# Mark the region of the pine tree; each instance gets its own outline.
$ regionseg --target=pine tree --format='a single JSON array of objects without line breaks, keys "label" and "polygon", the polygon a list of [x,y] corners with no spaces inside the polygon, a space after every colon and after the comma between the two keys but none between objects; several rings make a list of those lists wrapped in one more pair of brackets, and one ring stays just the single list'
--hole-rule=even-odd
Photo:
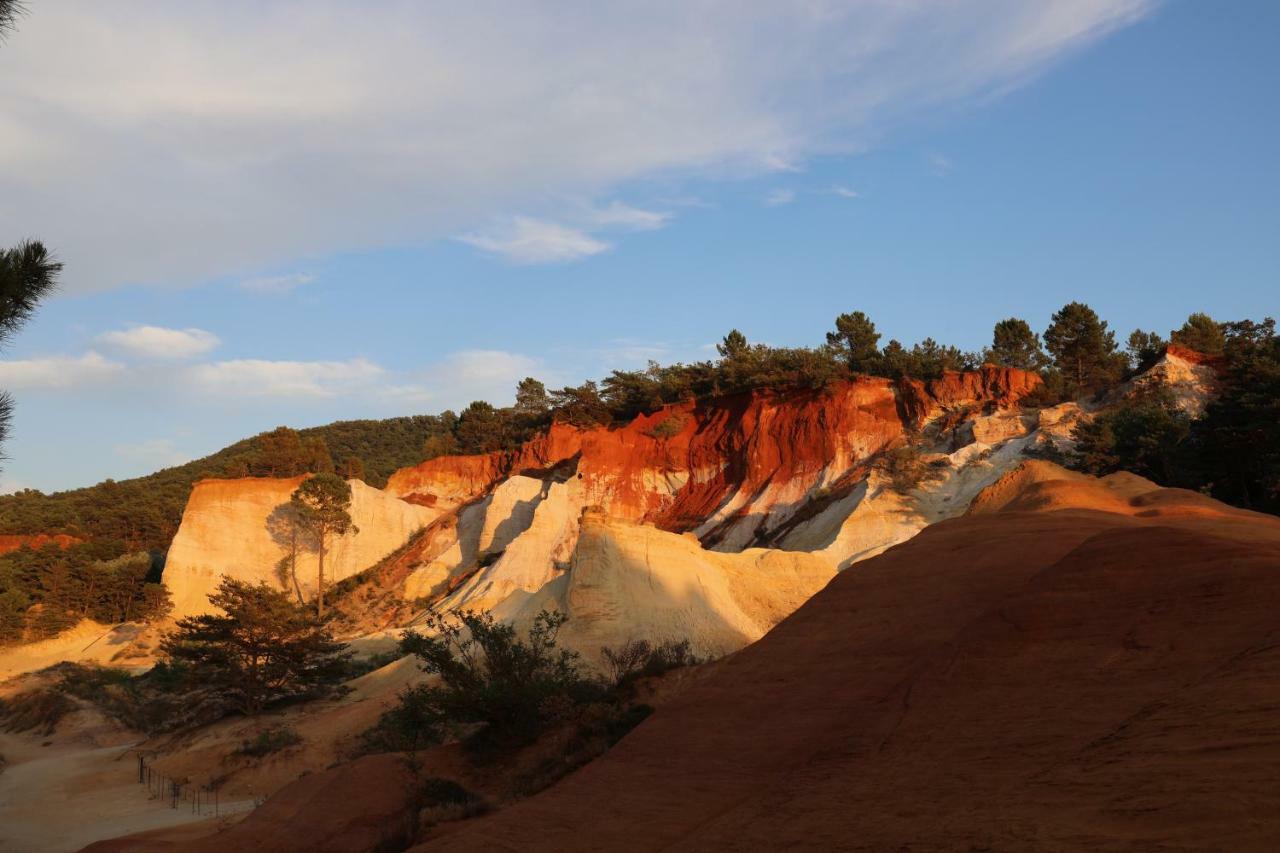
[{"label": "pine tree", "polygon": [[1091,308],[1083,303],[1071,302],[1053,315],[1051,323],[1044,335],[1045,344],[1066,381],[1068,394],[1075,395],[1092,392],[1118,377],[1122,364],[1116,353],[1117,347],[1113,333]]},{"label": "pine tree", "polygon": [[317,545],[318,560],[317,579],[317,617],[324,618],[324,561],[330,536],[344,534],[349,531],[358,532],[349,513],[352,497],[350,485],[334,473],[322,473],[307,478],[291,496],[291,505],[297,515],[299,524],[313,536]]},{"label": "pine tree", "polygon": [[[35,241],[27,241],[14,248],[0,251],[0,346],[7,344],[12,337],[33,315],[39,302],[55,288],[62,264],[53,260],[43,244]],[[4,443],[12,419],[13,399],[7,392],[0,391],[0,446]],[[0,7],[0,38],[12,23],[19,7],[12,3],[3,3]]]},{"label": "pine tree", "polygon": [[1154,332],[1147,332],[1140,329],[1136,329],[1128,336],[1126,349],[1131,369],[1137,372],[1143,372],[1155,365],[1165,350],[1166,343],[1160,335]]},{"label": "pine tree", "polygon": [[354,456],[350,456],[345,459],[340,468],[339,472],[344,479],[365,481],[365,468],[363,462],[359,457]]},{"label": "pine tree", "polygon": [[880,353],[878,347],[880,336],[870,318],[860,311],[838,315],[835,322],[835,331],[826,333],[827,345],[842,353],[851,372],[874,373],[880,365]]},{"label": "pine tree", "polygon": [[345,678],[348,655],[319,618],[292,604],[286,595],[263,584],[253,585],[225,577],[210,601],[220,612],[181,619],[175,632],[162,640],[161,651],[173,662],[184,664],[200,683],[220,693],[246,715],[256,715],[276,701],[322,695]]},{"label": "pine tree", "polygon": [[1048,364],[1048,359],[1042,350],[1039,336],[1034,333],[1027,322],[1019,318],[1007,318],[996,323],[993,330],[993,344],[984,354],[986,361],[1001,366],[1018,368],[1026,370],[1040,370]]},{"label": "pine tree", "polygon": [[298,432],[285,426],[281,426],[270,432],[259,435],[256,439],[257,451],[254,462],[254,472],[271,477],[292,477],[307,471],[308,457]]},{"label": "pine tree", "polygon": [[527,416],[540,416],[546,414],[550,408],[550,400],[544,384],[535,378],[525,377],[517,386],[514,409],[517,414]]},{"label": "pine tree", "polygon": [[749,351],[749,344],[745,335],[737,329],[732,329],[715,348],[721,357],[727,360],[733,360],[741,357]]},{"label": "pine tree", "polygon": [[1171,333],[1171,342],[1202,353],[1218,355],[1223,353],[1225,342],[1224,327],[1206,313],[1192,313],[1181,328]]},{"label": "pine tree", "polygon": [[328,447],[324,439],[318,436],[310,436],[302,442],[303,464],[303,473],[331,473],[335,472],[335,466]]}]

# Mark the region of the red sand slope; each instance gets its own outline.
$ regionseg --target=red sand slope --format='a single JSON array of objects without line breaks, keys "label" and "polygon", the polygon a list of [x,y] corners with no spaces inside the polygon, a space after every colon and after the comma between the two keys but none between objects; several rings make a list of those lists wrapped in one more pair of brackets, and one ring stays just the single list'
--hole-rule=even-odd
[{"label": "red sand slope", "polygon": [[905,545],[847,571],[778,628],[657,713],[608,755],[540,795],[415,849],[424,851],[721,850],[1280,850],[1280,520],[1232,510],[1186,491],[1158,490],[1130,475],[1098,482],[1035,464],[997,485],[968,517],[938,524]]}]

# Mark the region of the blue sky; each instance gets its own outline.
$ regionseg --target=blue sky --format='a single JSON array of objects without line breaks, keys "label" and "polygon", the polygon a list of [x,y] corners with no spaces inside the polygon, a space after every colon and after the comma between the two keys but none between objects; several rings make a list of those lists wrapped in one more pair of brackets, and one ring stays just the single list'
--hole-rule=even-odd
[{"label": "blue sky", "polygon": [[68,262],[62,288],[2,356],[0,381],[19,401],[2,483],[51,490],[147,473],[276,425],[440,411],[478,397],[504,404],[524,374],[566,384],[646,362],[702,358],[730,327],[775,345],[817,344],[837,312],[864,309],[886,335],[909,343],[928,336],[977,350],[998,318],[1021,315],[1039,329],[1064,301],[1087,300],[1123,335],[1137,325],[1165,332],[1197,309],[1225,318],[1276,314],[1280,255],[1280,169],[1276,159],[1279,4],[1264,2],[971,0],[938,4],[766,3],[732,16],[732,4],[525,5],[515,17],[478,3],[445,19],[414,4],[388,3],[360,22],[345,21],[342,3],[168,4],[138,0],[104,11],[99,3],[39,4],[0,51],[0,242],[39,235]]}]

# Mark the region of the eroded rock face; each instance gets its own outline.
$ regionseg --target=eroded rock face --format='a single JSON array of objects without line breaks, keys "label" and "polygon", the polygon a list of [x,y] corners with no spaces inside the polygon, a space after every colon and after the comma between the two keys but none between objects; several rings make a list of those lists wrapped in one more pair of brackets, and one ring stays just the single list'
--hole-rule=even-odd
[{"label": "eroded rock face", "polygon": [[[288,479],[251,478],[201,481],[193,490],[168,556],[163,578],[173,598],[175,618],[209,611],[208,598],[224,575],[251,582],[263,581],[296,594],[292,579],[280,580],[276,566],[291,549],[286,510],[291,495],[301,482],[301,477]],[[437,511],[408,503],[358,481],[352,481],[352,503],[350,511],[356,530],[331,540],[325,559],[326,584],[334,583],[370,566],[405,543],[409,536],[438,515]],[[312,544],[303,542],[297,560],[297,582],[303,598],[310,601],[316,588],[318,554]]]},{"label": "eroded rock face", "polygon": [[523,473],[538,475],[576,464],[575,477],[582,482],[584,504],[602,507],[611,517],[651,523],[669,531],[694,531],[706,545],[735,551],[763,539],[767,531],[784,524],[812,493],[858,474],[869,458],[903,441],[909,432],[950,409],[1008,407],[1034,389],[1041,379],[1031,372],[989,366],[969,374],[951,373],[928,383],[861,377],[813,391],[757,391],[696,403],[670,405],[621,427],[583,429],[559,422],[515,453],[436,459],[394,474],[387,489],[407,500],[431,506],[450,506],[482,493],[507,476]]},{"label": "eroded rock face", "polygon": [[829,582],[836,573],[835,564],[821,554],[754,548],[736,554],[705,550],[695,538],[609,517],[599,512],[584,512],[571,563],[562,571],[552,570],[550,577],[533,579],[517,594],[506,594],[494,615],[523,626],[541,610],[554,610],[569,616],[560,636],[567,645],[582,651],[589,661],[605,646],[619,647],[631,640],[689,641],[697,655],[714,659],[755,641]]},{"label": "eroded rock face", "polygon": [[1118,390],[1117,396],[1121,398],[1134,396],[1152,388],[1163,388],[1169,392],[1178,408],[1191,417],[1197,417],[1202,413],[1209,400],[1216,395],[1220,386],[1220,372],[1223,368],[1223,359],[1171,344],[1167,347],[1164,355],[1153,367]]},{"label": "eroded rock face", "polygon": [[[694,531],[705,545],[732,552],[768,538],[818,491],[862,477],[869,459],[903,441],[909,432],[945,410],[1006,406],[1035,388],[1038,376],[1008,369],[987,368],[971,374],[950,374],[930,383],[898,383],[866,376],[813,391],[759,391],[694,403],[671,405],[621,427],[585,429],[558,423],[514,453],[439,458],[394,474],[384,492],[353,482],[352,516],[359,531],[334,540],[325,564],[329,583],[367,568],[404,543],[415,530],[444,515],[457,512],[456,542],[411,575],[410,586],[423,595],[448,587],[449,578],[487,558],[486,570],[450,595],[459,604],[492,606],[515,589],[530,589],[568,561],[576,544],[577,518],[584,507],[597,507],[610,518],[651,524],[668,531]],[[221,575],[279,583],[307,600],[315,593],[314,548],[303,547],[296,579],[278,577],[276,566],[291,548],[282,509],[301,480],[209,480],[196,486],[169,555],[165,581],[174,597],[177,617],[203,611]]]},{"label": "eroded rock face", "polygon": [[[618,427],[585,429],[558,422],[515,452],[435,459],[394,474],[384,492],[353,482],[353,517],[359,532],[336,539],[326,560],[326,579],[332,583],[370,567],[424,525],[440,520],[429,554],[405,569],[404,595],[453,609],[489,609],[557,582],[577,554],[580,518],[587,508],[620,523],[651,525],[656,532],[693,533],[675,550],[738,552],[793,536],[787,551],[822,550],[822,564],[833,568],[902,540],[937,518],[963,510],[962,502],[923,506],[912,496],[889,497],[880,486],[861,504],[846,509],[872,526],[849,526],[842,517],[823,520],[833,532],[814,548],[796,547],[816,537],[796,534],[803,512],[830,490],[848,490],[867,477],[872,460],[935,421],[962,421],[984,411],[992,419],[1037,386],[1039,377],[1022,371],[990,367],[968,374],[949,374],[928,384],[862,376],[817,390],[762,390],[697,402],[670,405]],[[245,480],[201,482],[195,489],[170,554],[165,580],[174,596],[178,616],[202,611],[221,574],[278,584],[308,601],[315,591],[315,548],[304,548],[295,582],[275,569],[291,546],[280,512],[300,480]],[[1013,432],[993,421],[983,434],[993,440]]]}]

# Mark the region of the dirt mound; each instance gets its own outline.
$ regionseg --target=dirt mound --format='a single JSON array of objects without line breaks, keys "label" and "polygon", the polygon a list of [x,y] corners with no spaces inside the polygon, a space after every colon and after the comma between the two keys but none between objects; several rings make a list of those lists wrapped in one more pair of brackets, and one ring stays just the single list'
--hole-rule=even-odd
[{"label": "dirt mound", "polygon": [[415,850],[861,850],[1200,849],[1275,850],[1280,844],[1280,750],[1273,715],[1280,698],[1280,522],[1128,478],[1093,481],[1034,464],[998,484],[975,514],[933,525],[911,541],[846,571],[759,642],[729,659],[658,712],[607,755],[542,794]]}]

